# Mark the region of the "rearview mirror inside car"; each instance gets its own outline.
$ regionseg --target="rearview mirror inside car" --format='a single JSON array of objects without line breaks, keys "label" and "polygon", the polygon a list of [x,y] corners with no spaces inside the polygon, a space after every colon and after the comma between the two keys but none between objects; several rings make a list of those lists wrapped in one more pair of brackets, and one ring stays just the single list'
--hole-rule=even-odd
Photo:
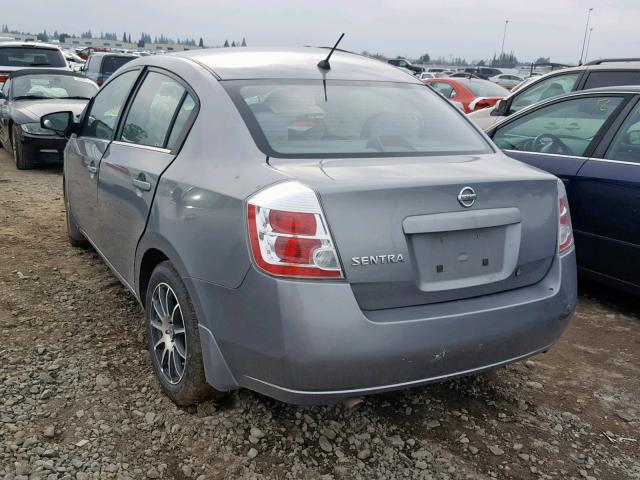
[{"label": "rearview mirror inside car", "polygon": [[66,135],[68,134],[73,123],[73,112],[69,111],[63,111],[61,112],[56,112],[44,115],[40,121],[41,127],[62,134]]}]

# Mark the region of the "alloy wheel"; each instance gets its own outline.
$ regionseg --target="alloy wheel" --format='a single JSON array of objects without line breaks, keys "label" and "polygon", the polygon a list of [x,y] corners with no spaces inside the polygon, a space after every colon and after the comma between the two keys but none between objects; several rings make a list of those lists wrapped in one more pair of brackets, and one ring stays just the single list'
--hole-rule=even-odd
[{"label": "alloy wheel", "polygon": [[155,287],[151,299],[153,308],[150,314],[150,318],[153,353],[164,376],[168,382],[175,385],[180,382],[185,372],[187,349],[185,326],[181,308],[174,290],[166,283],[162,282]]}]

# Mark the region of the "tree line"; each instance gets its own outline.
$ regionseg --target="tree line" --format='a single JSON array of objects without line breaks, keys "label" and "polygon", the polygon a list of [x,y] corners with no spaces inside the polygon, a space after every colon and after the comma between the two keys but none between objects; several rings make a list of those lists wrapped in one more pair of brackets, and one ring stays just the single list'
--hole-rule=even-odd
[{"label": "tree line", "polygon": [[[45,30],[37,34],[36,37],[39,41],[46,42],[54,40],[64,44],[67,38],[78,38],[83,39],[96,38],[106,40],[116,41],[120,40],[124,43],[134,44],[139,48],[144,48],[146,44],[177,44],[204,48],[206,46],[201,36],[197,42],[195,38],[180,38],[174,39],[163,34],[153,37],[148,33],[142,32],[139,39],[132,41],[131,33],[124,32],[120,38],[115,32],[101,32],[96,36],[90,29],[82,32],[78,35],[55,31],[51,35]],[[227,38],[222,46],[225,47],[247,47],[246,39],[243,36],[242,41],[231,40],[231,44]],[[10,30],[8,24],[1,24],[1,32],[11,34],[25,34],[16,30]]]}]

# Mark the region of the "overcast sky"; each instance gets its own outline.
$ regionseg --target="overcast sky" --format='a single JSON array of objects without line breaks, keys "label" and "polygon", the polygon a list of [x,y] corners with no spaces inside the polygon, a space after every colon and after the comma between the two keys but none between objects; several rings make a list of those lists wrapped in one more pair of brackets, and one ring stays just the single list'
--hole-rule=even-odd
[{"label": "overcast sky", "polygon": [[589,6],[595,8],[590,21],[593,28],[589,57],[640,56],[640,0],[303,0],[171,0],[112,0],[96,2],[89,0],[31,0],[12,3],[11,8],[3,8],[1,21],[11,28],[35,33],[43,30],[76,33],[89,29],[95,34],[102,31],[116,32],[120,38],[124,30],[137,39],[143,30],[153,37],[162,33],[170,37],[203,37],[206,44],[215,45],[245,37],[249,46],[331,45],[342,31],[347,33],[341,47],[353,51],[381,52],[388,56],[400,55],[415,57],[427,52],[433,57],[454,55],[471,59],[490,58],[500,48],[505,20],[509,20],[504,51],[513,51],[522,61],[550,55],[552,61],[574,63],[579,59]]}]

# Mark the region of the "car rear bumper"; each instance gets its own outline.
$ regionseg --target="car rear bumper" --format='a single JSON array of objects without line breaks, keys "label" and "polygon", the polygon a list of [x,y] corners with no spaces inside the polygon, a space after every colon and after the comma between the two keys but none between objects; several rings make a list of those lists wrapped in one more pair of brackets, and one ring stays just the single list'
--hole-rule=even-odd
[{"label": "car rear bumper", "polygon": [[[366,312],[360,309],[347,282],[307,282],[276,279],[251,269],[240,288],[231,290],[193,279],[186,279],[197,298],[196,304],[203,331],[210,331],[213,335],[202,335],[207,379],[218,388],[246,387],[286,402],[301,404],[327,404],[343,398],[405,388],[469,374],[517,361],[544,350],[558,340],[575,308],[577,291],[575,255],[573,250],[561,257],[557,257],[545,278],[535,285],[506,292],[453,302]],[[229,369],[231,381],[217,381],[221,360]]]},{"label": "car rear bumper", "polygon": [[63,155],[67,140],[55,135],[50,136],[32,135],[22,132],[20,139],[23,155],[30,156],[35,162],[63,162]]}]

